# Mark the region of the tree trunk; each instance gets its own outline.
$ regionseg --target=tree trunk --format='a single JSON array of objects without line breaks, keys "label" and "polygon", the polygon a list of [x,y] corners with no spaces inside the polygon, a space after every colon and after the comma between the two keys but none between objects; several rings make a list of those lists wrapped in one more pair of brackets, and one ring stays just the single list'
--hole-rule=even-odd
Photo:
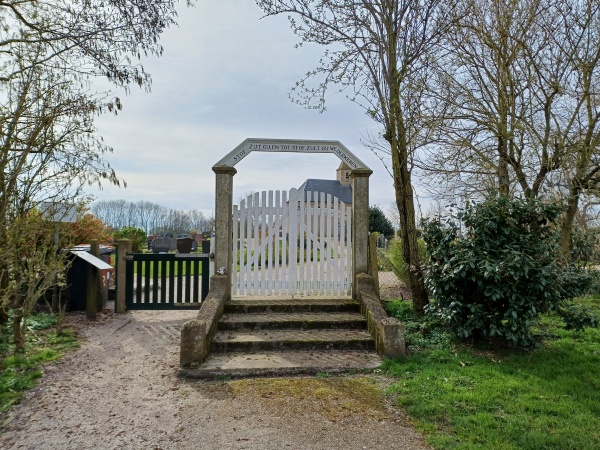
[{"label": "tree trunk", "polygon": [[428,302],[428,294],[424,283],[423,272],[419,253],[416,228],[415,223],[415,214],[412,187],[410,181],[410,174],[407,169],[405,175],[408,175],[408,182],[404,176],[398,179],[395,177],[396,200],[400,214],[401,232],[402,240],[403,260],[408,270],[409,282],[413,300],[413,310],[420,315],[424,314],[424,309]]},{"label": "tree trunk", "polygon": [[15,308],[13,318],[13,343],[15,346],[15,352],[19,352],[23,350],[25,342],[23,329],[22,325],[23,317],[22,311],[19,308]]},{"label": "tree trunk", "polygon": [[507,157],[506,141],[502,136],[498,140],[498,147],[499,161],[497,173],[498,179],[498,189],[501,196],[509,196],[510,190],[509,167]]},{"label": "tree trunk", "polygon": [[561,226],[559,239],[562,255],[566,260],[570,260],[571,248],[571,238],[573,226],[578,209],[579,195],[579,189],[573,182],[573,186],[570,188],[566,211]]},{"label": "tree trunk", "polygon": [[413,304],[413,309],[417,314],[424,315],[424,309],[428,302],[428,294],[424,282],[422,264],[420,258],[417,239],[416,222],[413,191],[411,180],[411,173],[408,166],[408,148],[403,120],[398,111],[392,110],[392,114],[397,113],[393,120],[396,124],[395,134],[388,133],[387,137],[392,149],[392,165],[397,206],[400,214],[400,230],[402,239],[403,259],[408,272],[410,288],[412,292]]}]

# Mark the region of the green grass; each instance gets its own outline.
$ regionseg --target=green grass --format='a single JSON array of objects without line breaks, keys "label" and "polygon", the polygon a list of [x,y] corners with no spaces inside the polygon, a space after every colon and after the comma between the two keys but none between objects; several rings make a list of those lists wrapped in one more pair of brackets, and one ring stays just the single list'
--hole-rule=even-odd
[{"label": "green grass", "polygon": [[[408,358],[385,361],[383,369],[398,379],[389,391],[414,420],[417,427],[424,431],[431,446],[441,449],[589,449],[600,448],[600,329],[593,329],[577,332],[564,330],[560,319],[556,316],[545,317],[537,331],[546,337],[542,347],[531,351],[479,347],[475,348],[455,343],[450,334],[437,324],[427,320],[414,320],[410,311],[410,304],[395,302],[388,308],[405,323],[407,341],[411,350]],[[589,297],[578,301],[600,313],[600,298]]]},{"label": "green grass", "polygon": [[10,333],[11,327],[10,320],[7,325],[0,327],[0,416],[8,411],[12,406],[20,401],[23,392],[34,387],[42,376],[44,364],[57,359],[66,351],[77,347],[77,340],[72,330],[64,329],[60,336],[54,332],[53,328],[56,323],[55,318],[48,314],[39,314],[28,319],[27,341],[24,352],[14,353],[14,349],[10,344],[11,337]]}]

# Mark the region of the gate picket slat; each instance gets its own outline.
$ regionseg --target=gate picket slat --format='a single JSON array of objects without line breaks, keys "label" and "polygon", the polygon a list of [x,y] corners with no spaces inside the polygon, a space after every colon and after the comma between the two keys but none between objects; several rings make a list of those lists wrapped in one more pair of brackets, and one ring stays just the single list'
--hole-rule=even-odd
[{"label": "gate picket slat", "polygon": [[326,234],[325,241],[327,244],[326,249],[326,266],[327,276],[326,295],[331,295],[332,273],[331,245],[332,241],[331,237],[332,225],[332,196],[329,194],[327,194],[326,199]]},{"label": "gate picket slat", "polygon": [[183,261],[179,260],[177,261],[176,262],[177,266],[178,278],[178,282],[176,283],[177,287],[177,297],[178,299],[182,299],[183,291]]},{"label": "gate picket slat", "polygon": [[297,291],[298,249],[298,193],[297,189],[294,188],[290,190],[289,205],[289,237],[288,241],[289,245],[289,252],[288,269],[289,283],[288,290],[290,294],[295,295]]},{"label": "gate picket slat", "polygon": [[306,257],[306,271],[304,276],[305,282],[305,293],[309,295],[312,291],[312,285],[313,281],[312,276],[312,256],[313,240],[312,221],[314,204],[312,201],[312,192],[308,191],[306,194],[306,217],[304,218],[306,226],[306,239],[305,243],[306,247],[305,251]]},{"label": "gate picket slat", "polygon": [[319,235],[320,259],[319,263],[320,269],[319,268],[320,276],[320,294],[323,295],[325,290],[325,271],[324,273],[325,265],[324,236],[325,236],[325,193],[320,192],[319,221]]},{"label": "gate picket slat", "polygon": [[239,259],[240,263],[239,276],[239,294],[242,295],[246,293],[245,289],[247,277],[246,276],[247,252],[246,223],[247,218],[246,213],[246,200],[242,200],[240,203],[240,255]]},{"label": "gate picket slat", "polygon": [[201,290],[199,282],[200,276],[200,269],[201,265],[199,260],[192,261],[194,269],[193,286],[194,286],[193,293],[193,297],[192,302],[194,303],[198,303],[199,299],[199,293]]},{"label": "gate picket slat", "polygon": [[267,224],[266,217],[267,219],[266,202],[266,191],[263,191],[260,212],[260,239],[259,243],[260,253],[260,268],[261,282],[260,289],[261,295],[265,295],[265,281],[267,268],[266,265],[266,232]]},{"label": "gate picket slat", "polygon": [[289,237],[288,229],[289,221],[289,204],[287,194],[288,194],[285,190],[282,194],[282,238],[282,261],[281,268],[282,266],[281,281],[281,292],[284,293],[288,292],[287,279],[287,266],[289,243],[288,241]]},{"label": "gate picket slat", "polygon": [[238,274],[238,265],[240,257],[241,252],[236,249],[239,248],[239,242],[238,231],[240,226],[239,219],[239,208],[236,204],[233,207],[233,234],[232,239],[234,248],[232,260],[232,267],[230,268],[232,277],[232,294],[237,295],[239,289]]},{"label": "gate picket slat", "polygon": [[143,261],[136,261],[137,281],[137,286],[135,298],[135,302],[138,303],[143,303],[142,299],[143,287],[142,277],[143,271]]},{"label": "gate picket slat", "polygon": [[158,293],[159,287],[159,280],[158,276],[159,274],[158,268],[159,262],[157,261],[153,263],[152,278],[152,296],[155,302],[159,302],[159,297]]},{"label": "gate picket slat", "polygon": [[281,217],[282,213],[281,204],[281,192],[276,190],[275,195],[275,212],[274,210],[275,218],[275,258],[277,262],[275,269],[274,282],[273,280],[274,288],[274,293],[277,294],[281,291],[280,276],[280,272],[279,268],[281,263],[280,258],[280,245],[281,241],[280,237],[281,229]]},{"label": "gate picket slat", "polygon": [[175,301],[175,260],[170,260],[168,261],[169,269],[169,281],[168,285],[169,293],[169,304],[174,307]]},{"label": "gate picket slat", "polygon": [[346,270],[344,279],[345,281],[346,293],[349,294],[351,293],[351,282],[352,274],[351,276],[352,258],[351,232],[352,222],[352,215],[348,207],[346,210],[346,259]]},{"label": "gate picket slat", "polygon": [[268,268],[267,277],[268,281],[267,292],[271,296],[273,292],[273,273],[274,257],[273,253],[275,229],[274,222],[273,199],[273,191],[268,191],[267,218],[268,233],[267,238],[267,250]]},{"label": "gate picket slat", "polygon": [[305,270],[305,241],[304,237],[305,225],[305,211],[304,192],[300,191],[298,193],[298,221],[297,219],[298,231],[298,269],[299,275],[297,276],[299,292],[301,295],[305,293],[304,268]]},{"label": "gate picket slat", "polygon": [[246,261],[246,274],[245,293],[246,295],[250,294],[251,282],[253,258],[253,242],[252,238],[253,234],[252,223],[252,213],[253,197],[252,195],[247,198],[246,215],[246,240],[247,244]]},{"label": "gate picket slat", "polygon": [[255,193],[253,205],[252,209],[253,231],[252,240],[254,253],[253,258],[253,291],[254,295],[258,295],[258,281],[259,271],[260,267],[258,263],[260,250],[258,245],[259,227],[259,192]]},{"label": "gate picket slat", "polygon": [[340,203],[338,198],[334,196],[333,211],[333,255],[333,279],[335,284],[332,287],[334,294],[339,294],[339,274],[340,276],[339,268],[340,264],[338,259],[339,255],[339,233],[338,229],[339,225],[339,219]]},{"label": "gate picket slat", "polygon": [[151,268],[152,266],[150,261],[145,261],[143,264],[144,279],[143,300],[144,303],[149,303],[150,301],[150,282]]},{"label": "gate picket slat", "polygon": [[340,214],[339,237],[339,273],[338,277],[339,283],[339,294],[345,294],[345,280],[344,280],[346,268],[345,269],[346,261],[345,257],[346,251],[345,235],[346,221],[346,205],[340,201]]},{"label": "gate picket slat", "polygon": [[313,192],[312,197],[314,202],[313,221],[313,283],[314,285],[312,291],[313,294],[317,294],[319,289],[318,264],[319,266],[319,236],[318,232],[319,216],[319,197],[318,192]]},{"label": "gate picket slat", "polygon": [[185,294],[184,303],[188,303],[191,302],[191,293],[192,275],[193,271],[191,261],[185,259],[184,263],[185,271],[186,272],[185,277],[179,277],[185,280]]},{"label": "gate picket slat", "polygon": [[166,278],[167,280],[167,263],[164,261],[160,261],[159,264],[160,264],[161,284],[161,291],[160,302],[163,304],[167,303],[166,302],[167,286]]}]

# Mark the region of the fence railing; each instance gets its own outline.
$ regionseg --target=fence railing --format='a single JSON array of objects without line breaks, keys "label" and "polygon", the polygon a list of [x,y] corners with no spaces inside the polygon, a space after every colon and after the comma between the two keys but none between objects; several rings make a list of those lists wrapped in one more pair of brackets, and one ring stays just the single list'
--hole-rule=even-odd
[{"label": "fence railing", "polygon": [[205,299],[208,294],[209,284],[209,259],[207,255],[202,254],[127,254],[126,261],[126,309],[188,309],[199,308],[201,301]]}]

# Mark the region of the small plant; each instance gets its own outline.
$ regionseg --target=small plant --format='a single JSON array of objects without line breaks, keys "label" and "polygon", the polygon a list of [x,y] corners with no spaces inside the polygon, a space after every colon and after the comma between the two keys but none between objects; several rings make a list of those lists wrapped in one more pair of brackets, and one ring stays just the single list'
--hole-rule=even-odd
[{"label": "small plant", "polygon": [[561,316],[565,323],[565,328],[568,330],[582,331],[586,328],[598,328],[599,324],[599,320],[598,318],[591,309],[583,305],[568,305],[570,306],[563,307],[558,310],[558,314]]},{"label": "small plant", "polygon": [[408,345],[409,350],[416,350],[426,348],[448,349],[452,347],[454,338],[450,330],[446,324],[437,317],[432,315],[416,315],[413,308],[412,303],[402,300],[396,300],[391,302],[387,302],[383,305],[389,315],[398,319],[403,323],[404,327],[406,344]]},{"label": "small plant", "polygon": [[320,379],[331,378],[333,375],[331,373],[327,372],[319,372],[316,374],[316,378]]},{"label": "small plant", "polygon": [[42,374],[42,364],[58,359],[65,350],[71,349],[77,346],[76,336],[71,329],[64,329],[60,335],[52,330],[56,323],[57,317],[51,314],[41,313],[31,315],[27,320],[26,325],[29,332],[25,336],[26,341],[21,349],[10,343],[11,328],[14,324],[14,311],[11,311],[8,322],[0,327],[0,416],[11,408],[15,404],[19,402],[23,392],[34,387]]}]

